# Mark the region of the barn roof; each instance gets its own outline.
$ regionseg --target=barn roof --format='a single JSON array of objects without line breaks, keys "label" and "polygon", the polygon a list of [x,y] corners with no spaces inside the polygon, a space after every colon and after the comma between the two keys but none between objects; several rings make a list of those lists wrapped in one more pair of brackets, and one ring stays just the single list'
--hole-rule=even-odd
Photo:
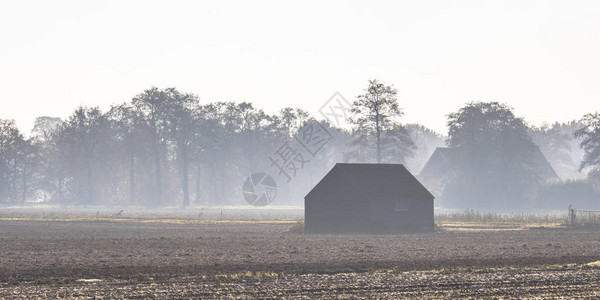
[{"label": "barn roof", "polygon": [[541,150],[538,145],[537,147],[536,145],[533,159],[535,164],[537,168],[536,169],[538,173],[541,177],[546,179],[557,178],[559,177],[549,162],[541,151]]},{"label": "barn roof", "polygon": [[346,187],[357,193],[363,193],[365,197],[374,198],[381,198],[385,199],[390,198],[405,197],[415,199],[433,199],[434,197],[402,164],[377,164],[337,163],[319,183],[307,194],[306,198],[321,193],[328,194],[329,188],[333,181],[333,176],[340,176]]}]

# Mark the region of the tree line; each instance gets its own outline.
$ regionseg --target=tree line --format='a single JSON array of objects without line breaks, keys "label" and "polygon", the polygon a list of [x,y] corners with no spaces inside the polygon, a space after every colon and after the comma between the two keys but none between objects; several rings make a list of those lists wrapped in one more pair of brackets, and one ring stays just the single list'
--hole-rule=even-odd
[{"label": "tree line", "polygon": [[[531,127],[521,118],[515,117],[511,108],[497,102],[473,102],[448,116],[448,134],[444,136],[417,124],[402,124],[403,113],[398,101],[396,88],[371,79],[363,94],[357,96],[351,107],[350,128],[338,128],[326,120],[319,120],[300,108],[287,107],[272,115],[248,102],[223,102],[201,103],[197,95],[181,92],[174,88],[161,89],[153,87],[142,92],[127,102],[113,105],[105,112],[96,107],[79,107],[65,120],[46,116],[37,118],[30,136],[26,139],[12,120],[0,120],[0,203],[19,205],[28,202],[42,202],[81,205],[135,205],[139,206],[192,205],[233,205],[244,204],[240,189],[245,178],[256,171],[267,171],[280,182],[286,182],[271,159],[306,126],[317,126],[327,132],[330,138],[317,153],[307,155],[288,178],[289,184],[279,184],[277,202],[281,205],[302,203],[303,197],[336,162],[404,163],[416,175],[436,148],[445,145],[465,150],[476,166],[470,175],[461,177],[465,184],[477,186],[498,178],[477,173],[492,168],[513,172],[514,185],[519,185],[527,175],[527,151],[534,145],[538,145],[560,175],[569,178],[581,177],[579,171],[596,175],[600,161],[600,115],[591,113],[578,122]],[[472,178],[480,181],[468,181],[464,178]],[[482,198],[481,194],[470,197]]]}]

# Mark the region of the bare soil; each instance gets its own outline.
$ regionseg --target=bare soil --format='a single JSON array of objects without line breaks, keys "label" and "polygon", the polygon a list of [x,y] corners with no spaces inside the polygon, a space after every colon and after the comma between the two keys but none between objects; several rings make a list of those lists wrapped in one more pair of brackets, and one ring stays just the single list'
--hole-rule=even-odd
[{"label": "bare soil", "polygon": [[284,233],[293,222],[166,222],[158,220],[96,221],[29,221],[22,220],[0,220],[0,298],[28,298],[51,297],[81,298],[94,297],[123,298],[270,298],[361,297],[470,298],[493,297],[514,298],[537,297],[596,297],[600,295],[600,268],[594,262],[600,260],[600,231],[557,228],[521,228],[497,230],[441,230],[427,234],[381,235],[308,235]]}]

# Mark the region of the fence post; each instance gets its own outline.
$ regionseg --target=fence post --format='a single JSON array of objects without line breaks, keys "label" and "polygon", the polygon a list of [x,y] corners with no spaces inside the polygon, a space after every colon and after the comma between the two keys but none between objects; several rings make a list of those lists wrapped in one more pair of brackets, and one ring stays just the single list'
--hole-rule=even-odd
[{"label": "fence post", "polygon": [[575,211],[571,204],[570,206],[569,204],[569,209],[568,213],[569,217],[570,225],[573,226],[575,225]]}]

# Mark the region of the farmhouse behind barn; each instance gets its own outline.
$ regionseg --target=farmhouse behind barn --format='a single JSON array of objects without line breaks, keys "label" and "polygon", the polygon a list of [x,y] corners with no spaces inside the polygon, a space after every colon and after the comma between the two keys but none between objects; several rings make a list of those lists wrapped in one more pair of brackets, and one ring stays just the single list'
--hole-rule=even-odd
[{"label": "farmhouse behind barn", "polygon": [[[425,183],[433,180],[442,185],[454,178],[462,171],[469,171],[468,168],[472,167],[466,155],[460,151],[460,148],[449,148],[437,147],[421,171],[419,177],[427,181]],[[559,179],[557,174],[541,151],[537,145],[532,153],[532,161],[534,168],[533,170],[536,175],[543,180]]]},{"label": "farmhouse behind barn", "polygon": [[[419,180],[439,199],[445,186],[450,182],[461,174],[472,174],[474,169],[477,168],[466,153],[459,148],[451,148],[437,147],[429,159],[426,163],[418,176]],[[538,178],[543,181],[559,179],[557,174],[537,145],[532,151],[531,164],[532,172]],[[498,172],[501,170],[489,170]]]},{"label": "farmhouse behind barn", "polygon": [[338,163],[329,172],[305,197],[305,233],[373,233],[425,231],[432,230],[434,225],[433,212],[433,203],[434,197],[402,164],[358,164]]}]

